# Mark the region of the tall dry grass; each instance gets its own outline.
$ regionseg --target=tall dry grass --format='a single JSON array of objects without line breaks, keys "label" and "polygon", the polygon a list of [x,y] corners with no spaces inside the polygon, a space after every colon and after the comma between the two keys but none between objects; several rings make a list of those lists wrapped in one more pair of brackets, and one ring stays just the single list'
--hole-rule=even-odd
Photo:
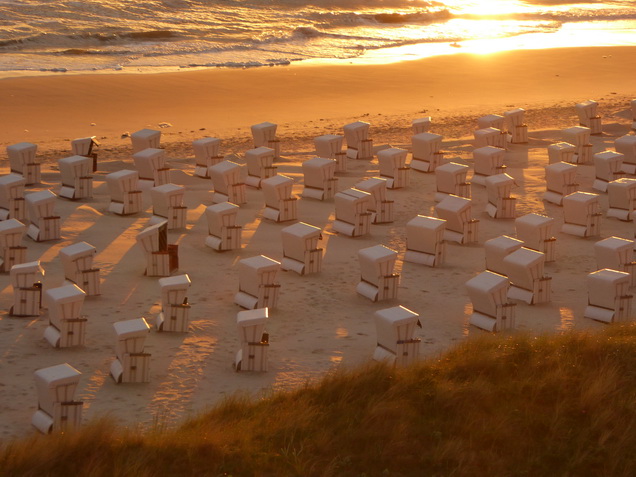
[{"label": "tall dry grass", "polygon": [[435,359],[401,370],[378,364],[327,375],[320,383],[255,401],[242,397],[231,398],[207,414],[191,420],[176,430],[158,428],[151,432],[116,428],[105,419],[85,425],[81,431],[64,435],[36,436],[0,447],[0,475],[15,476],[329,476],[633,476],[636,470],[636,326],[612,326],[600,333],[574,333],[536,337],[517,334],[506,336],[486,335],[473,339]]}]

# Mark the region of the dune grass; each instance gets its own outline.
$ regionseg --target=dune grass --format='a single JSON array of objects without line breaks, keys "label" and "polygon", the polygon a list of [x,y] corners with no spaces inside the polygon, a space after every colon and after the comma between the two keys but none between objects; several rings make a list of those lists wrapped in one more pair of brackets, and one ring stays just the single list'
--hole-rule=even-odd
[{"label": "dune grass", "polygon": [[332,373],[316,384],[257,400],[232,397],[208,413],[187,422],[177,429],[158,429],[148,432],[118,428],[104,419],[85,425],[81,430],[60,435],[38,436],[9,443],[0,448],[0,475],[23,476],[397,476],[632,476],[636,471],[636,325],[612,326],[602,331],[533,337],[521,334],[476,337],[434,359],[401,370],[378,364]]}]

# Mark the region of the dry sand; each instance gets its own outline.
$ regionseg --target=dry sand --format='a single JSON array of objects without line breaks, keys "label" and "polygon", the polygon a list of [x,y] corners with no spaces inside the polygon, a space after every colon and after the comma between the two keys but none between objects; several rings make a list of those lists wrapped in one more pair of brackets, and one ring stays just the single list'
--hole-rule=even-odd
[{"label": "dry sand", "polygon": [[[238,344],[233,297],[239,286],[235,265],[238,260],[260,254],[281,260],[280,230],[287,225],[261,220],[263,201],[260,190],[247,188],[248,203],[240,208],[239,222],[243,227],[243,249],[219,254],[203,245],[208,226],[203,213],[211,201],[211,181],[192,177],[194,164],[191,140],[211,136],[223,139],[222,153],[242,155],[251,145],[249,125],[264,121],[277,122],[283,157],[277,171],[296,178],[295,195],[302,191],[301,162],[313,156],[313,137],[328,133],[341,134],[343,124],[357,120],[370,121],[373,143],[409,147],[411,119],[432,115],[436,132],[444,135],[445,159],[472,165],[472,134],[478,117],[519,107],[525,108],[531,143],[511,147],[506,154],[507,172],[516,179],[517,215],[536,212],[556,218],[557,261],[546,265],[546,274],[552,277],[552,302],[533,306],[517,304],[517,330],[537,334],[573,329],[599,329],[605,325],[582,317],[587,300],[586,275],[596,269],[592,246],[597,240],[614,235],[633,239],[634,224],[603,217],[600,236],[587,239],[561,234],[562,208],[542,201],[548,144],[561,140],[561,130],[577,124],[574,103],[589,99],[599,100],[605,134],[592,138],[595,153],[613,146],[614,139],[629,132],[631,123],[625,110],[635,96],[633,47],[595,48],[506,52],[487,56],[458,55],[379,66],[317,66],[307,65],[251,70],[219,70],[150,75],[49,76],[0,80],[2,112],[0,147],[23,141],[37,143],[42,164],[42,183],[27,190],[59,189],[58,159],[70,155],[69,140],[94,134],[101,143],[93,199],[76,202],[58,199],[55,210],[62,218],[62,240],[36,243],[25,237],[29,260],[40,260],[46,271],[44,289],[64,284],[59,249],[82,240],[97,247],[96,265],[102,270],[102,296],[87,298],[82,311],[88,318],[86,346],[76,349],[54,349],[42,338],[48,320],[45,309],[39,318],[8,317],[13,292],[6,273],[0,281],[0,390],[0,441],[35,433],[29,422],[38,405],[32,371],[66,361],[83,373],[76,399],[84,400],[85,419],[106,415],[125,425],[179,422],[239,390],[255,393],[303,385],[339,365],[353,366],[370,360],[375,344],[373,311],[400,304],[421,315],[422,356],[435,356],[456,343],[483,332],[467,325],[471,306],[463,283],[484,269],[484,241],[503,234],[514,235],[514,220],[492,220],[485,212],[485,188],[473,185],[473,216],[481,221],[478,245],[447,244],[448,259],[442,267],[430,268],[400,261],[405,250],[405,223],[418,214],[433,215],[435,176],[412,171],[410,188],[388,192],[395,203],[395,223],[372,226],[369,236],[349,239],[332,232],[334,201],[298,200],[298,219],[322,228],[325,253],[322,273],[304,276],[282,271],[280,305],[270,313],[268,327],[271,342],[268,373],[235,373],[231,366]],[[169,232],[169,243],[179,243],[180,272],[190,275],[191,332],[184,334],[150,332],[145,351],[152,353],[150,384],[116,384],[108,375],[114,355],[114,322],[144,316],[152,325],[159,310],[159,279],[144,276],[145,260],[134,239],[151,217],[150,193],[144,192],[144,212],[127,218],[108,213],[109,195],[103,178],[107,173],[132,166],[130,140],[120,135],[147,127],[158,129],[161,122],[172,125],[162,130],[173,182],[186,185],[187,229]],[[399,299],[374,303],[356,294],[355,287],[359,280],[358,249],[381,243],[398,251]],[[348,172],[339,176],[339,191],[379,172],[376,160],[350,162]],[[578,167],[579,190],[593,192],[594,167],[586,164]],[[602,210],[607,210],[607,196],[601,193]],[[5,155],[0,173],[9,172]]]}]

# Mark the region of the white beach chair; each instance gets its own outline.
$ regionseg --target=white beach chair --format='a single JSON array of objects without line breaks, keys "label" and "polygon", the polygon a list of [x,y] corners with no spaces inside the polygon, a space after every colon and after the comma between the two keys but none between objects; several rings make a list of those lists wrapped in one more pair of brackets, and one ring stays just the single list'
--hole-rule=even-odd
[{"label": "white beach chair", "polygon": [[576,164],[586,164],[590,163],[592,156],[592,149],[593,147],[590,141],[591,130],[587,127],[579,126],[575,126],[562,130],[562,134],[565,141],[575,146],[576,151],[572,158],[572,162]]},{"label": "white beach chair", "polygon": [[432,120],[430,116],[426,117],[418,118],[412,120],[412,131],[414,135],[430,131],[432,124]]},{"label": "white beach chair", "polygon": [[119,215],[128,215],[140,212],[142,208],[142,193],[138,186],[138,182],[139,176],[137,171],[131,170],[121,170],[108,174],[105,178],[109,191],[110,196],[109,211]]},{"label": "white beach chair", "polygon": [[89,296],[95,296],[100,295],[100,268],[94,268],[94,258],[97,252],[95,247],[85,242],[79,242],[62,248],[59,253],[64,272],[65,278],[76,284]]},{"label": "white beach chair", "polygon": [[170,181],[170,168],[165,165],[165,150],[157,148],[147,148],[133,154],[133,160],[136,168],[139,173],[139,183],[142,188],[146,187],[149,188],[169,183]]},{"label": "white beach chair", "polygon": [[607,323],[611,323],[617,321],[627,321],[631,316],[632,295],[628,294],[631,280],[629,273],[610,269],[601,269],[589,274],[587,279],[588,291],[588,304],[584,312],[584,317]]},{"label": "white beach chair", "polygon": [[208,168],[224,160],[224,156],[220,154],[220,150],[221,140],[217,138],[208,137],[194,140],[192,144],[195,157],[195,164],[194,175],[204,178],[208,178]]},{"label": "white beach chair", "polygon": [[524,121],[525,110],[521,108],[517,108],[504,113],[505,125],[508,142],[512,144],[528,144],[528,128]]},{"label": "white beach chair", "polygon": [[477,123],[478,129],[495,128],[500,130],[504,130],[504,125],[505,117],[497,114],[490,114],[485,116],[484,116],[477,119]]},{"label": "white beach chair", "polygon": [[65,363],[35,370],[34,377],[38,398],[38,409],[32,418],[32,425],[42,433],[47,434],[54,432],[63,432],[76,429],[80,426],[82,418],[83,402],[73,400],[81,375],[80,371]]},{"label": "white beach chair", "polygon": [[369,138],[370,124],[362,121],[357,121],[344,126],[343,129],[347,145],[346,153],[348,158],[355,159],[373,159],[373,140]]},{"label": "white beach chair", "polygon": [[630,287],[636,286],[636,262],[633,261],[635,241],[613,236],[599,241],[594,244],[594,250],[596,259],[597,269],[602,269],[606,268],[625,272],[630,274]]},{"label": "white beach chair", "polygon": [[616,139],[614,142],[615,149],[617,153],[623,154],[623,163],[622,167],[623,171],[631,175],[636,175],[636,135],[626,135]]},{"label": "white beach chair", "polygon": [[15,219],[24,222],[26,221],[26,207],[24,198],[26,181],[20,174],[11,173],[6,175],[0,176],[0,220]]},{"label": "white beach chair", "polygon": [[445,253],[446,245],[444,241],[444,234],[446,226],[446,220],[433,217],[418,215],[406,223],[406,251],[404,257],[405,262],[417,263],[435,267],[442,265],[445,259]]},{"label": "white beach chair", "polygon": [[153,207],[153,220],[159,222],[163,221],[167,218],[168,230],[186,228],[187,208],[184,204],[185,186],[170,183],[154,187],[150,190]]},{"label": "white beach chair", "polygon": [[421,340],[415,337],[415,327],[421,327],[418,314],[402,306],[397,306],[379,310],[374,313],[374,318],[377,336],[377,344],[373,356],[374,361],[382,361],[398,367],[408,366],[418,360]]},{"label": "white beach chair", "polygon": [[150,276],[168,276],[179,267],[178,252],[178,244],[167,244],[167,221],[148,226],[137,234],[136,241],[144,252],[146,260],[146,266],[145,275]]},{"label": "white beach chair", "polygon": [[476,243],[478,240],[478,232],[479,220],[472,218],[472,201],[469,199],[451,195],[435,205],[435,212],[439,218],[446,220],[446,226],[444,234],[444,240],[456,242],[460,244],[465,244]]},{"label": "white beach chair", "polygon": [[597,135],[602,134],[601,116],[597,113],[598,107],[598,101],[590,100],[575,104],[575,108],[579,119],[579,124],[590,129],[592,135]]},{"label": "white beach chair", "polygon": [[61,187],[58,196],[73,200],[92,198],[93,194],[93,180],[92,171],[93,163],[90,157],[75,155],[57,160],[61,178]]},{"label": "white beach chair", "polygon": [[186,274],[176,276],[162,278],[158,280],[161,292],[161,311],[157,317],[156,322],[157,331],[181,332],[183,333],[188,332],[191,306],[188,302],[187,297],[187,293],[191,283],[189,276]]},{"label": "white beach chair", "polygon": [[506,144],[506,134],[501,129],[492,127],[489,127],[480,129],[474,131],[474,147],[479,148],[489,146],[497,147],[501,148],[505,148]]},{"label": "white beach chair", "polygon": [[37,149],[37,145],[32,143],[24,142],[19,143],[7,146],[7,152],[9,161],[10,171],[23,177],[26,185],[30,185],[40,183],[41,177],[40,162],[36,155]]},{"label": "white beach chair", "polygon": [[0,272],[9,272],[14,265],[20,264],[26,262],[26,257],[27,247],[23,246],[22,242],[27,229],[26,225],[14,218],[0,221]]},{"label": "white beach chair", "polygon": [[246,203],[246,188],[243,176],[244,167],[232,161],[224,160],[208,168],[208,173],[213,185],[214,193],[212,199],[213,203],[230,202],[239,206]]},{"label": "white beach chair", "polygon": [[474,173],[471,181],[472,183],[485,186],[485,179],[490,176],[496,175],[505,172],[506,168],[504,164],[505,152],[503,148],[491,146],[484,146],[473,150],[474,169]]},{"label": "white beach chair", "polygon": [[636,179],[632,178],[621,178],[608,183],[608,189],[607,187],[609,207],[607,213],[607,217],[611,217],[626,221],[632,221],[636,216],[634,212],[636,208]]},{"label": "white beach chair", "polygon": [[551,277],[544,275],[545,255],[541,252],[522,247],[503,258],[503,264],[507,275],[511,283],[507,297],[524,301],[529,304],[538,304],[550,302],[551,296]]},{"label": "white beach chair", "polygon": [[390,223],[394,221],[394,201],[387,198],[387,180],[379,177],[373,177],[357,183],[354,188],[371,194],[371,201],[368,210],[372,212],[371,218],[371,222],[375,224]]},{"label": "white beach chair", "polygon": [[467,198],[470,198],[471,194],[470,182],[466,178],[469,167],[465,165],[452,162],[439,166],[435,169],[436,183],[436,192],[434,200],[439,202],[449,195],[454,195]]},{"label": "white beach chair", "polygon": [[488,199],[488,203],[485,210],[491,217],[499,219],[507,219],[514,218],[516,213],[516,198],[511,197],[511,191],[515,183],[514,179],[506,173],[486,177],[485,182]]},{"label": "white beach chair", "polygon": [[544,253],[545,257],[545,262],[551,262],[555,260],[556,256],[556,239],[553,235],[554,218],[534,213],[530,213],[515,219],[516,237],[523,242],[524,247]]},{"label": "white beach chair", "polygon": [[560,162],[575,164],[576,162],[575,156],[577,152],[577,148],[572,144],[565,142],[560,142],[549,145],[547,149],[548,153],[548,160],[549,164],[552,164]]},{"label": "white beach chair", "polygon": [[335,194],[334,198],[335,210],[335,220],[333,223],[333,229],[337,232],[347,236],[356,237],[365,235],[369,233],[372,213],[369,211],[373,199],[370,193],[353,188],[350,188]]},{"label": "white beach chair", "polygon": [[281,230],[281,234],[283,250],[283,259],[280,266],[284,270],[292,270],[301,275],[321,272],[323,249],[318,247],[318,243],[322,238],[322,232],[320,228],[301,222],[288,226]]},{"label": "white beach chair", "polygon": [[378,245],[358,250],[358,257],[360,265],[361,275],[361,279],[356,288],[358,293],[374,302],[397,298],[397,294],[400,275],[395,273],[394,270],[398,254],[397,252],[382,245]]},{"label": "white beach chair", "polygon": [[595,169],[596,178],[592,186],[593,189],[603,192],[607,192],[608,183],[617,179],[624,177],[624,173],[622,169],[624,157],[622,154],[609,150],[607,150],[602,152],[594,154],[593,158]]},{"label": "white beach chair", "polygon": [[142,129],[131,134],[132,152],[134,154],[148,148],[153,148],[157,149],[160,148],[161,131],[157,130],[147,129]]},{"label": "white beach chair", "polygon": [[265,328],[268,318],[268,308],[264,307],[251,310],[245,310],[238,312],[236,321],[239,335],[240,347],[235,356],[234,366],[236,371],[250,371],[263,372],[267,371],[268,367],[269,334],[265,332]]},{"label": "white beach chair", "polygon": [[56,215],[54,210],[57,197],[51,190],[44,190],[30,193],[25,196],[26,204],[30,223],[26,234],[35,241],[39,242],[41,241],[56,240],[61,238],[60,223],[61,219],[60,216]]},{"label": "white beach chair", "polygon": [[113,324],[117,339],[115,348],[116,354],[116,358],[111,364],[110,373],[116,383],[144,383],[150,381],[150,362],[151,354],[145,352],[145,341],[149,333],[150,327],[144,318],[120,321]]},{"label": "white beach chair", "polygon": [[74,284],[49,289],[44,292],[44,299],[45,305],[48,309],[49,321],[49,326],[45,329],[44,337],[54,348],[63,348],[75,346],[83,346],[85,341],[87,318],[82,315],[82,308],[86,293]]},{"label": "white beach chair", "polygon": [[98,141],[94,140],[96,136],[92,136],[90,137],[78,138],[71,141],[71,151],[73,155],[82,156],[90,158],[92,165],[92,172],[95,172],[97,169],[97,154],[94,150],[95,147],[100,145]]},{"label": "white beach chair", "polygon": [[508,301],[508,292],[510,285],[508,278],[499,274],[488,271],[484,271],[466,282],[465,286],[472,304],[473,310],[469,319],[470,324],[487,331],[497,332],[515,328],[515,310],[516,304]]},{"label": "white beach chair", "polygon": [[410,167],[406,163],[408,152],[407,150],[398,148],[389,148],[378,151],[377,155],[379,166],[380,177],[387,180],[387,188],[391,189],[395,189],[408,187],[410,178]]},{"label": "white beach chair", "polygon": [[437,167],[443,163],[443,158],[444,154],[441,150],[443,136],[427,132],[412,135],[412,159],[410,163],[410,168],[422,172],[434,172]]},{"label": "white beach chair", "polygon": [[239,276],[239,291],[234,298],[234,302],[243,308],[247,309],[266,308],[273,309],[277,306],[280,288],[278,281],[278,276],[281,266],[279,262],[263,255],[260,255],[240,260],[237,265]]},{"label": "white beach chair", "polygon": [[264,147],[271,148],[274,152],[274,157],[279,160],[280,156],[280,140],[276,138],[277,125],[269,122],[265,122],[257,124],[251,126],[251,131],[255,148]]},{"label": "white beach chair", "polygon": [[283,222],[297,219],[297,199],[292,193],[294,182],[293,178],[279,174],[261,181],[261,186],[265,200],[265,208],[263,212],[263,216],[268,219],[277,222]]},{"label": "white beach chair", "polygon": [[44,270],[41,266],[39,260],[28,262],[14,265],[10,270],[10,281],[13,288],[14,298],[13,304],[9,311],[10,316],[39,316],[42,300],[42,280],[44,276]]},{"label": "white beach chair", "polygon": [[314,138],[314,143],[317,157],[332,159],[336,161],[336,172],[347,172],[347,156],[346,151],[343,151],[343,146],[344,136],[329,134],[328,135],[324,135]]},{"label": "white beach chair", "polygon": [[506,268],[504,264],[504,258],[523,247],[523,241],[504,235],[502,235],[485,241],[484,243],[485,259],[485,266],[488,271],[502,275],[507,276]]},{"label": "white beach chair", "polygon": [[563,201],[564,223],[562,227],[561,232],[582,237],[596,236],[600,235],[600,221],[601,215],[599,197],[597,194],[582,192],[575,192],[564,197]]},{"label": "white beach chair", "polygon": [[576,181],[577,169],[576,165],[565,162],[556,162],[545,167],[546,192],[544,193],[543,200],[553,203],[557,205],[562,205],[563,198],[568,195],[577,192],[579,185]]},{"label": "white beach chair", "polygon": [[247,166],[247,176],[245,182],[248,185],[255,188],[259,188],[262,180],[276,175],[277,168],[273,165],[275,154],[274,149],[262,146],[257,148],[249,150],[245,152],[245,159]]},{"label": "white beach chair", "polygon": [[319,200],[327,200],[332,198],[336,195],[337,178],[335,178],[336,164],[335,160],[318,157],[302,162],[302,167],[304,179],[304,186],[302,194],[302,198],[311,198]]},{"label": "white beach chair", "polygon": [[227,202],[223,202],[206,207],[205,213],[208,225],[208,235],[205,240],[205,244],[215,250],[220,251],[232,250],[241,248],[241,244],[242,226],[236,224],[239,207],[235,204]]}]

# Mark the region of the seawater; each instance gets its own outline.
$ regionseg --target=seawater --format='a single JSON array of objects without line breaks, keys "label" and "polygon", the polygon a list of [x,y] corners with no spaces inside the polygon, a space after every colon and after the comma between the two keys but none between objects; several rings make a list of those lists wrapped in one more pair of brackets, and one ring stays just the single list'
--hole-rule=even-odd
[{"label": "seawater", "polygon": [[356,61],[372,58],[388,61],[448,52],[473,44],[515,44],[514,39],[526,39],[516,47],[532,47],[541,42],[551,46],[574,46],[582,43],[636,44],[636,2],[629,0],[592,1],[578,4],[570,0],[453,0],[435,1],[413,0],[174,0],[152,1],[110,0],[0,0],[0,72],[61,71],[81,72],[122,70],[143,71],[205,67],[246,67],[287,64],[305,60]]}]

